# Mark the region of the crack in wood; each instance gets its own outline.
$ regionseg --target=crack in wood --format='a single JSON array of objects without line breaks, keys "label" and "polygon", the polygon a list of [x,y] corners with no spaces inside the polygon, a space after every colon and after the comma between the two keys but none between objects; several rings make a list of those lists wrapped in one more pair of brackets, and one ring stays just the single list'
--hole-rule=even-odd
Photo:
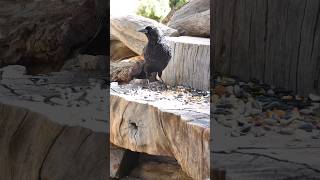
[{"label": "crack in wood", "polygon": [[122,141],[123,141],[123,137],[121,133],[121,127],[123,123],[124,119],[124,115],[128,107],[130,102],[128,102],[125,107],[124,110],[121,115],[121,120],[119,124],[118,131],[119,131],[119,135]]},{"label": "crack in wood", "polygon": [[20,96],[20,94],[16,93],[14,89],[5,84],[0,84],[1,86],[8,90],[13,94],[17,96]]},{"label": "crack in wood", "polygon": [[27,118],[29,114],[29,112],[27,111],[19,124],[17,128],[14,132],[12,136],[13,137],[15,137],[17,133],[18,133],[21,128],[23,124]]},{"label": "crack in wood", "polygon": [[93,133],[93,131],[90,131],[87,136],[83,139],[77,148],[77,149],[74,154],[74,157],[80,150],[80,149],[82,146]]},{"label": "crack in wood", "polygon": [[[315,25],[313,29],[313,36],[311,37],[316,37],[317,28],[319,28],[318,26],[319,22],[320,12],[320,4],[319,2],[318,11],[317,9],[317,14],[315,22]],[[314,47],[315,41],[316,38],[313,38],[312,46],[311,51],[311,58],[312,56],[314,51]]]},{"label": "crack in wood", "polygon": [[64,125],[61,130],[60,130],[56,136],[53,140],[51,144],[50,144],[48,149],[46,153],[45,152],[45,156],[44,159],[43,159],[40,167],[39,170],[38,180],[42,180],[41,175],[41,174],[44,164],[46,161],[50,152],[51,152],[51,150],[58,139],[65,130],[67,126]]},{"label": "crack in wood", "polygon": [[265,83],[266,79],[266,69],[267,57],[268,53],[267,49],[268,33],[268,28],[269,16],[268,18],[269,14],[269,0],[266,0],[266,4],[265,21],[265,26],[264,30],[265,28],[264,37],[264,50],[265,56],[264,54],[263,69],[263,80]]},{"label": "crack in wood", "polygon": [[[230,49],[229,62],[231,58],[232,60],[233,54],[233,49],[234,33],[235,25],[236,9],[238,0],[235,0],[233,4],[232,15],[233,13],[232,21],[232,25],[231,27],[232,29],[230,41]],[[229,63],[229,73],[231,73],[231,64],[233,63]]]},{"label": "crack in wood", "polygon": [[300,27],[299,40],[297,54],[298,52],[297,57],[296,67],[295,80],[295,91],[297,92],[299,88],[299,69],[300,59],[300,55],[302,36],[303,27],[305,16],[307,4],[307,1],[305,1],[304,9]]},{"label": "crack in wood", "polygon": [[278,161],[292,164],[299,165],[303,166],[317,173],[320,173],[320,169],[314,168],[309,165],[304,163],[300,163],[292,161],[287,160],[274,157],[264,154],[248,152],[243,152],[235,150],[229,151],[231,152],[221,151],[213,151],[215,150],[211,151],[212,153],[217,154],[242,154],[247,155],[258,156],[267,158]]}]

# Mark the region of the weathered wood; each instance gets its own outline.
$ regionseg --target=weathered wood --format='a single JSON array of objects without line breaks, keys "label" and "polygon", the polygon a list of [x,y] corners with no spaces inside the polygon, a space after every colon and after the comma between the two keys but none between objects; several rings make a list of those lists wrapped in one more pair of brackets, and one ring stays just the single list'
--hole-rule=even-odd
[{"label": "weathered wood", "polygon": [[189,2],[176,11],[168,23],[168,26],[172,28],[177,29],[181,35],[188,36],[205,37],[209,37],[210,35],[210,0],[194,0]]},{"label": "weathered wood", "polygon": [[108,170],[109,161],[106,155],[110,153],[107,145],[108,137],[108,124],[106,115],[107,113],[105,96],[107,92],[100,88],[102,82],[95,73],[75,72],[61,72],[48,75],[41,75],[35,76],[29,75],[25,75],[25,68],[21,66],[7,66],[0,69],[0,124],[1,130],[0,135],[0,179],[50,179],[54,180],[73,179],[83,180],[98,179],[108,179],[109,175]]},{"label": "weathered wood", "polygon": [[[297,142],[294,136],[288,135],[281,135],[274,132],[267,132],[267,135],[262,137],[246,136],[232,137],[230,136],[232,129],[224,126],[219,123],[214,119],[212,119],[212,132],[211,155],[211,168],[215,171],[226,172],[221,176],[229,179],[250,180],[259,179],[263,180],[274,179],[278,180],[283,179],[316,179],[320,176],[319,145],[319,139],[312,139],[307,132],[299,131],[299,134],[304,137],[302,141]],[[218,180],[224,180],[222,177]],[[220,174],[216,172],[215,174]]]},{"label": "weathered wood", "polygon": [[209,123],[209,103],[202,100],[193,101],[189,99],[188,103],[181,101],[175,97],[174,92],[170,91],[158,92],[134,87],[132,84],[128,85],[119,86],[115,84],[111,84],[110,97],[110,142],[117,146],[139,152],[143,152],[154,155],[170,156],[175,158],[185,172],[192,178],[201,180],[209,177],[209,138],[210,134]]},{"label": "weathered wood", "polygon": [[167,38],[170,44],[172,51],[173,55],[168,65],[163,72],[162,79],[167,83],[171,85],[184,85],[203,90],[209,90],[210,68],[210,38],[200,38],[194,37],[182,36],[180,37],[169,37]]},{"label": "weathered wood", "polygon": [[134,52],[140,55],[142,54],[143,50],[147,43],[147,37],[142,33],[141,33],[137,31],[151,25],[156,27],[160,29],[166,36],[175,36],[179,35],[178,31],[174,29],[168,27],[151,19],[136,15],[124,15],[122,16],[117,16],[111,17],[110,24],[110,32],[112,37],[118,39]]},{"label": "weathered wood", "polygon": [[248,0],[239,1],[235,0],[216,0],[214,6],[216,14],[214,27],[216,27],[214,36],[216,45],[215,50],[215,59],[213,62],[216,72],[239,76],[243,79],[247,80],[251,78],[256,78],[264,81],[269,84],[294,90],[302,94],[306,94],[312,92],[320,93],[319,82],[320,70],[320,1],[294,0],[260,0],[262,1]]}]

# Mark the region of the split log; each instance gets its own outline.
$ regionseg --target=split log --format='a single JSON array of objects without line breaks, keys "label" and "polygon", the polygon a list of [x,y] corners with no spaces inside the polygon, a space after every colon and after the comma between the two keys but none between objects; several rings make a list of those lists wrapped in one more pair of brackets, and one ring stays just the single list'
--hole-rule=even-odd
[{"label": "split log", "polygon": [[154,155],[170,156],[175,158],[185,172],[191,177],[195,179],[201,180],[209,177],[209,141],[210,131],[209,127],[210,111],[210,107],[208,102],[195,102],[189,101],[188,103],[182,102],[166,91],[160,94],[156,92],[139,88],[135,89],[132,84],[120,86],[112,83],[110,93],[110,142],[117,146],[139,152],[143,152]]},{"label": "split log", "polygon": [[191,87],[203,90],[209,90],[210,68],[210,39],[206,38],[200,38],[184,36],[178,37],[168,37],[169,42],[172,50],[173,55],[168,65],[163,72],[162,79],[167,83],[171,85],[178,85],[191,86]]}]

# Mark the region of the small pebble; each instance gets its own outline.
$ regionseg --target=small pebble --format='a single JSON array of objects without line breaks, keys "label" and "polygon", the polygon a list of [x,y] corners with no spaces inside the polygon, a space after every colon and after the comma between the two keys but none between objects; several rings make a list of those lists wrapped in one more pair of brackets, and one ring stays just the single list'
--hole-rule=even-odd
[{"label": "small pebble", "polygon": [[231,137],[239,137],[240,135],[240,133],[236,131],[232,131],[231,133]]},{"label": "small pebble", "polygon": [[220,96],[224,95],[226,90],[225,91],[225,87],[221,85],[217,85],[214,89],[214,93],[218,95],[219,96]]},{"label": "small pebble", "polygon": [[271,126],[275,126],[279,124],[278,123],[277,120],[272,119],[268,118],[264,120],[264,123]]},{"label": "small pebble", "polygon": [[265,136],[266,132],[263,128],[256,128],[252,130],[252,132],[256,138],[257,137]]},{"label": "small pebble", "polygon": [[245,126],[244,124],[244,126],[240,128],[240,134],[243,135],[248,133],[251,129],[251,125],[246,124]]},{"label": "small pebble", "polygon": [[311,131],[315,128],[314,127],[311,123],[305,123],[301,125],[297,128],[307,131],[305,132],[313,132]]},{"label": "small pebble", "polygon": [[315,102],[319,102],[320,100],[320,96],[318,95],[313,94],[309,94],[309,98],[313,101]]},{"label": "small pebble", "polygon": [[279,134],[286,135],[290,135],[294,134],[294,129],[292,128],[286,127],[288,128],[281,128],[279,132]]},{"label": "small pebble", "polygon": [[275,94],[273,90],[271,89],[270,88],[267,92],[268,95],[274,95]]},{"label": "small pebble", "polygon": [[305,115],[310,115],[314,112],[312,110],[308,109],[301,109],[300,112],[301,113]]},{"label": "small pebble", "polygon": [[313,131],[311,137],[313,139],[320,139],[320,132],[318,131]]}]

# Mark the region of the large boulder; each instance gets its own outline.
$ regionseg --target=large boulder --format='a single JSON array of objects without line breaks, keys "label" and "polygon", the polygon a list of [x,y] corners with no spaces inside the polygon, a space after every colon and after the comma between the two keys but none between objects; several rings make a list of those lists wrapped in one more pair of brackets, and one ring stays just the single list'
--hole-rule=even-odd
[{"label": "large boulder", "polygon": [[210,35],[210,0],[192,0],[177,11],[175,13],[171,18],[172,19],[168,22],[168,26],[172,28],[177,29],[181,35],[188,36],[209,37]]},{"label": "large boulder", "polygon": [[34,0],[30,1],[0,1],[0,6],[5,8],[0,8],[0,66],[11,64],[21,64],[26,65],[43,64],[62,65],[64,60],[68,58],[75,48],[88,41],[94,34],[98,25],[95,15],[95,4],[94,0],[62,1],[39,1]]},{"label": "large boulder", "polygon": [[147,41],[147,40],[146,36],[142,33],[138,32],[139,29],[143,29],[147,26],[153,26],[157,27],[167,36],[177,36],[179,35],[177,30],[168,27],[151,19],[136,15],[123,15],[125,16],[121,16],[111,17],[111,23],[110,21],[111,31],[111,37],[118,39],[122,42],[129,48],[136,53],[140,55],[142,54],[144,46],[146,45]]}]

